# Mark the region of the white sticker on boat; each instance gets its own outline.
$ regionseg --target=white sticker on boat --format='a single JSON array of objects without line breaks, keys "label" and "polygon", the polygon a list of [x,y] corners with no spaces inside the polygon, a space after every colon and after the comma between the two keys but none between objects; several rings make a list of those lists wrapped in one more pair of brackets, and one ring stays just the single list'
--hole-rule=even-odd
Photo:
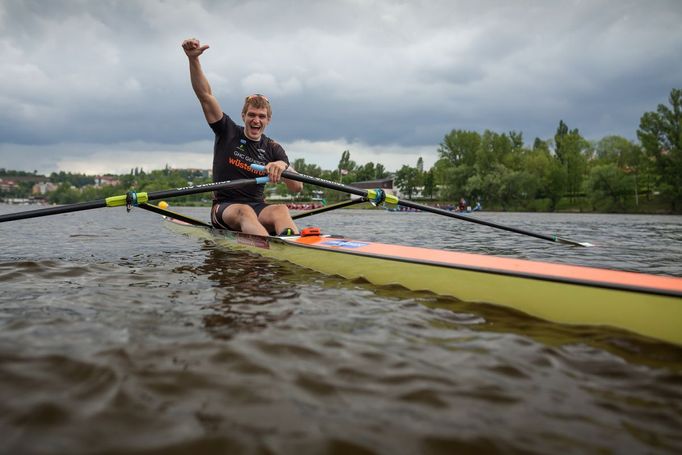
[{"label": "white sticker on boat", "polygon": [[330,246],[342,247],[347,248],[357,248],[362,247],[368,245],[368,243],[355,241],[340,240],[332,240],[326,241],[321,243],[321,245]]}]

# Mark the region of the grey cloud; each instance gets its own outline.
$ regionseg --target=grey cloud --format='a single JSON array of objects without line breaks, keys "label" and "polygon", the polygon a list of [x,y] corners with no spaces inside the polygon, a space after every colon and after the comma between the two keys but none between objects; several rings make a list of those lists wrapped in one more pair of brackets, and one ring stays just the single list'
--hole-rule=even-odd
[{"label": "grey cloud", "polygon": [[682,20],[682,3],[675,1],[644,2],[607,0],[589,2],[499,1],[267,1],[170,1],[118,2],[5,0],[0,3],[0,50],[4,58],[0,71],[0,143],[33,144],[146,142],[156,144],[174,144],[211,139],[190,86],[186,60],[179,46],[184,37],[196,36],[211,46],[201,60],[224,110],[237,118],[246,91],[268,91],[276,111],[269,133],[280,141],[327,141],[342,138],[371,145],[436,146],[452,128],[523,132],[528,143],[535,137],[551,138],[561,118],[594,140],[614,133],[634,138],[640,115],[666,100],[668,93],[682,81]]}]

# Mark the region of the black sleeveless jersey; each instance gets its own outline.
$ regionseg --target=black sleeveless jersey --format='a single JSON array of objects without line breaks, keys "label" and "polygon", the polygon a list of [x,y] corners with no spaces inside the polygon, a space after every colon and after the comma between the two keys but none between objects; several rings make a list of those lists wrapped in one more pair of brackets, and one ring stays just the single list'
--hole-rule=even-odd
[{"label": "black sleeveless jersey", "polygon": [[[223,113],[223,118],[214,123],[209,124],[215,135],[213,166],[213,181],[218,182],[241,179],[249,179],[265,175],[265,173],[251,169],[250,165],[254,163],[264,165],[270,162],[282,160],[288,164],[289,161],[283,147],[263,134],[258,142],[248,139],[244,133],[244,127],[236,124],[230,117]],[[214,200],[221,202],[241,202],[264,201],[263,195],[264,185],[257,185],[253,184],[234,189],[221,190],[214,192]]]}]

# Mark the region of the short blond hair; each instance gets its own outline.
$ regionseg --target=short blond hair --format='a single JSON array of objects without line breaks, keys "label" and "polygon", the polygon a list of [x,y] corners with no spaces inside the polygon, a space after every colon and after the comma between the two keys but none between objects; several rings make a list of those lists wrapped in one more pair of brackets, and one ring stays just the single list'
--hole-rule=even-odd
[{"label": "short blond hair", "polygon": [[266,108],[268,118],[272,118],[272,111],[270,103],[267,97],[263,95],[259,94],[255,94],[246,96],[242,111],[242,115],[245,115],[247,111],[249,106],[258,109]]}]

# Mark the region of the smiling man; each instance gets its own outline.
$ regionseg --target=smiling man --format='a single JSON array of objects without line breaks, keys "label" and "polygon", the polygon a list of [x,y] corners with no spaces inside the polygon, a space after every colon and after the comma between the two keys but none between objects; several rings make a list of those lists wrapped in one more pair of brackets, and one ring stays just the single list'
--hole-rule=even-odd
[{"label": "smiling man", "polygon": [[[250,168],[250,164],[264,164],[271,181],[276,183],[282,179],[290,192],[301,192],[302,183],[295,181],[281,178],[282,172],[287,169],[293,172],[287,156],[282,146],[263,134],[271,120],[272,112],[269,100],[261,94],[247,95],[242,110],[242,119],[245,126],[239,126],[227,115],[223,112],[202,69],[199,58],[209,46],[203,45],[194,37],[182,42],[182,47],[189,60],[190,75],[192,87],[200,103],[206,119],[215,135],[213,166],[213,178],[216,182],[256,177],[263,174]],[[214,200],[211,212],[211,219],[214,226],[259,235],[290,233],[299,233],[285,205],[265,204],[262,185],[250,185],[241,188],[218,191],[214,193]]]}]

